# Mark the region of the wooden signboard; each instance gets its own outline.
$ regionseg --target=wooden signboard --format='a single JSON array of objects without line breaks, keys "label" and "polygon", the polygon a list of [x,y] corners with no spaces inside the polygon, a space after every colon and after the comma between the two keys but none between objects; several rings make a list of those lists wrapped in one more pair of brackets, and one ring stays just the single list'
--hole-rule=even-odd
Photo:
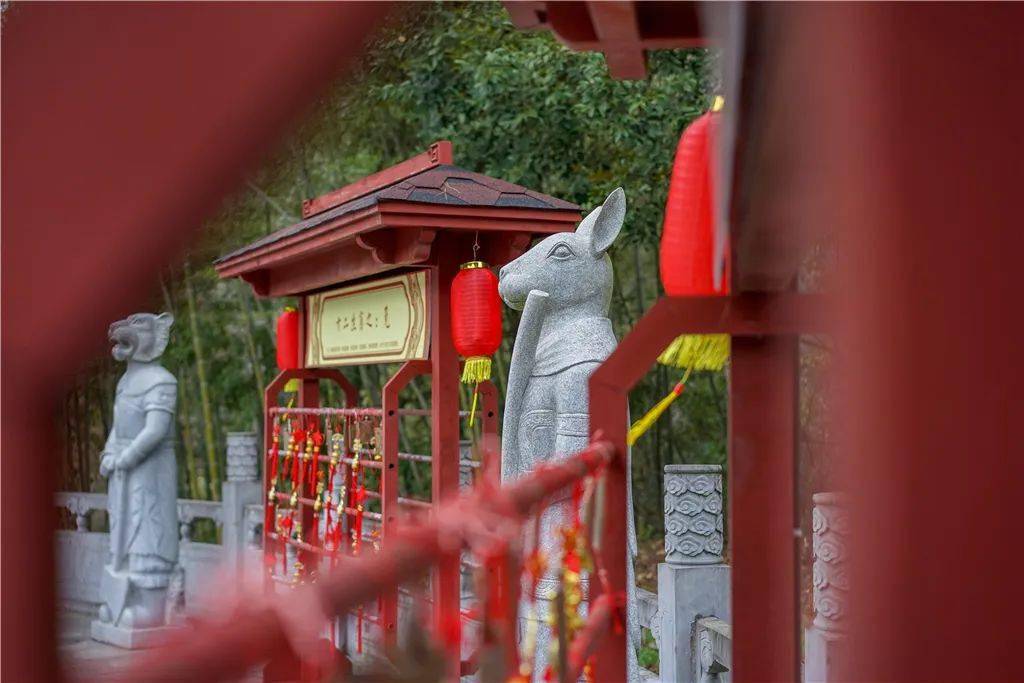
[{"label": "wooden signboard", "polygon": [[316,367],[398,362],[428,358],[428,311],[426,299],[426,270],[317,293],[307,297],[308,324],[306,338],[306,367]]}]

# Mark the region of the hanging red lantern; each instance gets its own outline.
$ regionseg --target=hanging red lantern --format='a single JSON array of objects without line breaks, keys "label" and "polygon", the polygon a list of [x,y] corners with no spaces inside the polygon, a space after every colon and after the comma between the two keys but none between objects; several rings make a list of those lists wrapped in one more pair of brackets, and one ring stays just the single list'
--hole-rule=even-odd
[{"label": "hanging red lantern", "polygon": [[[725,271],[719,287],[714,286],[715,197],[713,156],[719,112],[723,104],[722,97],[716,97],[711,111],[699,117],[683,132],[677,148],[666,205],[660,252],[660,272],[663,285],[670,296],[703,296],[729,294],[728,243],[725,255]],[[730,336],[723,334],[709,335],[683,335],[676,338],[658,358],[659,363],[684,370],[682,378],[669,393],[631,426],[627,439],[629,445],[634,444],[657,420],[683,392],[688,379],[694,370],[721,370],[728,360],[730,352]]]},{"label": "hanging red lantern", "polygon": [[[451,331],[456,350],[465,360],[461,382],[478,384],[491,376],[491,357],[497,350],[501,343],[502,332],[501,303],[498,291],[498,279],[483,261],[471,261],[460,266],[460,271],[453,280],[451,294]],[[473,405],[470,411],[469,423],[472,427],[478,394],[474,390]]]},{"label": "hanging red lantern", "polygon": [[491,378],[491,356],[496,352],[501,343],[502,330],[501,309],[497,278],[483,261],[472,261],[462,265],[452,284],[451,297],[451,331],[456,350],[465,360],[462,383],[478,383]]},{"label": "hanging red lantern", "polygon": [[298,311],[292,307],[286,307],[278,317],[276,326],[277,336],[276,359],[279,371],[299,368],[299,350],[298,346],[299,316]]},{"label": "hanging red lantern", "polygon": [[713,156],[721,99],[717,97],[713,109],[693,121],[683,133],[678,144],[667,198],[660,253],[660,272],[663,285],[670,296],[691,296],[723,294],[728,292],[728,272],[717,289],[714,284],[714,258],[715,220]]},{"label": "hanging red lantern", "polygon": [[[298,369],[300,367],[299,360],[299,313],[294,307],[286,307],[279,316],[277,322],[277,338],[276,359],[279,371]],[[292,379],[285,384],[284,391],[291,393],[297,392],[300,386],[300,380]]]}]

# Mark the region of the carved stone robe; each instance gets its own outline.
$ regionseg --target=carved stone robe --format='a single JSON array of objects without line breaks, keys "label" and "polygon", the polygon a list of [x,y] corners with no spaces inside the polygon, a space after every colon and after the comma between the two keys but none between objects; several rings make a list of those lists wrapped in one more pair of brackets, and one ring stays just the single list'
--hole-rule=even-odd
[{"label": "carved stone robe", "polygon": [[[126,553],[132,582],[144,588],[161,588],[166,586],[171,572],[178,559],[179,541],[177,514],[177,471],[174,449],[174,427],[133,468],[115,471],[108,483],[108,506],[110,517],[111,552],[115,559]],[[144,365],[127,371],[118,382],[114,407],[114,421],[105,451],[117,457],[131,444],[143,429],[148,411],[163,411],[174,415],[177,395],[176,377],[159,365]],[[122,534],[121,525],[128,525]]]}]

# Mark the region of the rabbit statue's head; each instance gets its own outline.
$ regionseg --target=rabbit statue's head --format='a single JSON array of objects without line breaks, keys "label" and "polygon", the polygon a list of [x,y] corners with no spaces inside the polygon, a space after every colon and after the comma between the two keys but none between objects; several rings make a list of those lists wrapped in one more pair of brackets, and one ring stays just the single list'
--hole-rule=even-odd
[{"label": "rabbit statue's head", "polygon": [[522,310],[530,291],[536,289],[547,293],[551,311],[573,307],[593,305],[595,314],[605,315],[609,306],[612,289],[612,263],[606,252],[619,233],[624,219],[626,205],[624,191],[618,187],[606,199],[603,205],[596,208],[581,221],[574,233],[558,233],[545,238],[521,256],[499,270],[499,293],[507,305],[516,310]]}]

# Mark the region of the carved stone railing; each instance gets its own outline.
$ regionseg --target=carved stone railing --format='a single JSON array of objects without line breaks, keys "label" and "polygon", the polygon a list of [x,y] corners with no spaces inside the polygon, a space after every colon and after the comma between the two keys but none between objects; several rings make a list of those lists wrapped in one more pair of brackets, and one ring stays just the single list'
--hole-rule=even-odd
[{"label": "carved stone railing", "polygon": [[716,617],[706,617],[697,620],[694,631],[695,679],[699,683],[728,683],[731,679],[731,628],[730,624]]},{"label": "carved stone railing", "polygon": [[819,493],[813,495],[812,524],[813,538],[812,542],[813,556],[812,572],[814,619],[811,627],[805,634],[806,653],[805,660],[806,682],[811,683],[824,683],[837,679],[837,661],[844,653],[845,646],[849,579],[847,568],[850,526],[849,515],[845,497],[839,493]]},{"label": "carved stone railing", "polygon": [[259,455],[260,451],[259,436],[256,432],[229,432],[226,437],[226,443],[227,481],[255,482],[259,480]]},{"label": "carved stone railing", "polygon": [[219,531],[223,524],[222,511],[222,506],[221,502],[184,499],[178,499],[177,508],[181,541],[186,543],[192,541],[192,526],[196,519],[208,519],[214,522]]},{"label": "carved stone railing", "polygon": [[717,617],[723,620],[729,620],[729,567],[724,563],[723,494],[722,467],[715,465],[670,465],[665,468],[665,562],[658,565],[658,635],[660,676],[662,681],[677,683],[690,683],[695,680],[696,653],[693,637],[695,622],[706,617]]},{"label": "carved stone railing", "polygon": [[262,547],[263,526],[265,522],[265,512],[263,504],[251,504],[244,507],[242,536],[247,547],[256,548]]},{"label": "carved stone railing", "polygon": [[84,533],[89,531],[88,520],[89,511],[96,510],[107,511],[107,496],[103,493],[75,492],[57,492],[55,496],[55,506],[67,509],[75,517],[76,531]]},{"label": "carved stone railing", "polygon": [[670,465],[665,467],[665,551],[666,563],[677,565],[695,565],[718,564],[723,563],[723,506],[721,465]]},{"label": "carved stone railing", "polygon": [[[227,479],[221,488],[222,502],[181,499],[177,500],[177,512],[182,543],[179,558],[185,577],[186,607],[191,611],[202,610],[201,600],[196,599],[206,577],[213,573],[239,569],[245,555],[243,551],[250,542],[252,530],[262,522],[258,465],[259,443],[255,433],[232,433],[228,435]],[[76,531],[57,531],[57,586],[60,599],[65,605],[78,610],[93,610],[99,601],[99,584],[103,566],[109,561],[109,539],[106,533],[89,533],[89,511],[107,509],[107,495],[102,493],[60,492],[54,495],[55,506],[67,509],[75,516]],[[193,542],[193,524],[200,519],[210,519],[220,532],[221,543]],[[249,554],[253,561],[259,562],[258,555]]]},{"label": "carved stone railing", "polygon": [[846,610],[849,582],[846,565],[849,530],[849,520],[842,495],[834,493],[818,493],[813,496],[812,524],[813,538],[813,584],[814,626],[821,631],[841,634],[845,633]]}]

